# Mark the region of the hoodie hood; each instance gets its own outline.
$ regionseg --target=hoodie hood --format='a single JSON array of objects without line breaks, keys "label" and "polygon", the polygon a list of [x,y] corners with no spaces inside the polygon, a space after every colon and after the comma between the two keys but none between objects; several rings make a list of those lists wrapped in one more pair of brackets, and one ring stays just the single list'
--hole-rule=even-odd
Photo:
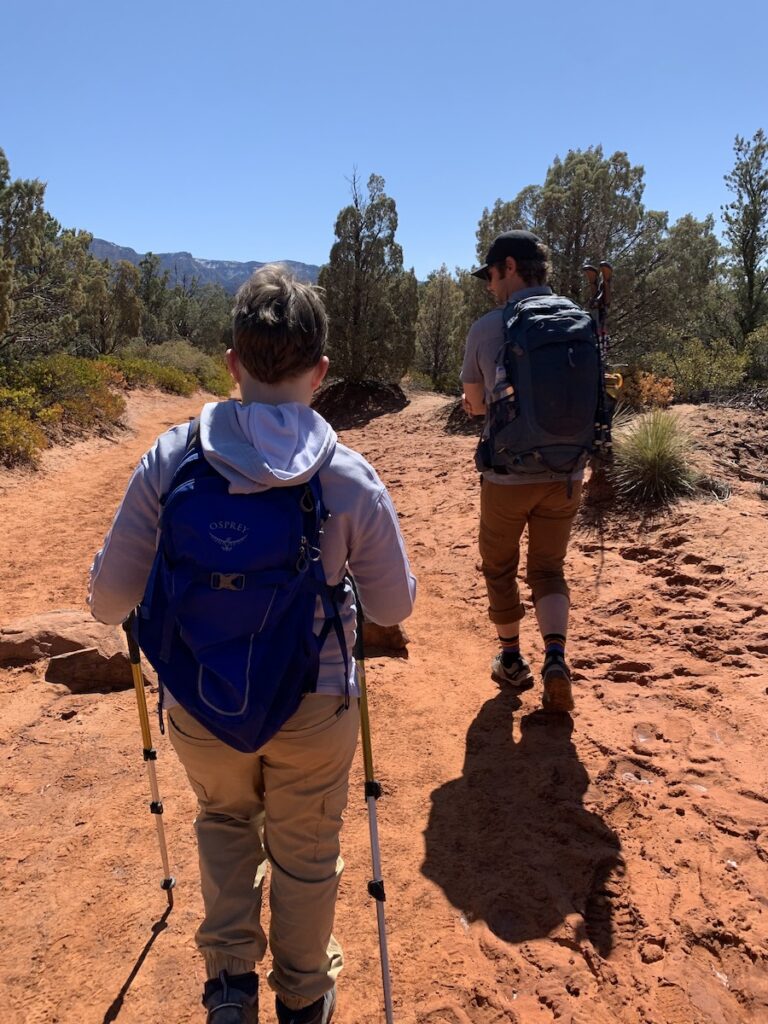
[{"label": "hoodie hood", "polygon": [[310,479],[332,455],[336,447],[337,437],[330,425],[315,411],[302,403],[288,403],[277,405],[254,403],[243,404],[236,400],[205,404],[200,417],[200,441],[205,457],[212,467],[229,481],[231,493],[250,493],[277,486],[290,486],[303,483]]}]

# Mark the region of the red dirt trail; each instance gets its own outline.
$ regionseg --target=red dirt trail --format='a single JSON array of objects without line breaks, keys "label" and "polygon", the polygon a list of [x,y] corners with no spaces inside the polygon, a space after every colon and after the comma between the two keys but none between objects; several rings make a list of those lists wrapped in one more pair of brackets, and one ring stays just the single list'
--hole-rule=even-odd
[{"label": "red dirt trail", "polygon": [[[602,538],[584,526],[575,534],[568,562],[574,602],[569,648],[577,679],[574,721],[549,721],[537,711],[538,687],[517,698],[498,690],[488,674],[494,648],[476,552],[478,486],[471,459],[474,440],[443,432],[448,399],[415,393],[407,407],[341,436],[370,459],[393,494],[420,587],[408,658],[369,657],[367,667],[375,763],[385,791],[378,807],[395,1004],[398,1024],[735,1024],[768,1022],[768,763],[765,754],[768,701],[768,518],[755,483],[734,478],[728,501],[687,501],[661,519],[610,526]],[[0,1023],[5,1024],[201,1024],[202,971],[192,938],[200,910],[193,831],[194,799],[172,750],[152,719],[172,870],[178,880],[175,909],[157,928],[166,905],[133,693],[79,695],[43,681],[44,664],[1,671],[0,871],[3,927],[0,933]],[[145,392],[130,398],[127,432],[49,452],[39,473],[0,472],[0,625],[52,608],[83,608],[88,569],[138,457],[161,429],[198,411],[200,396],[180,400]],[[339,988],[338,1024],[372,1024],[383,1020],[374,906],[365,892],[371,864],[359,757],[343,839],[346,863],[336,925],[348,957]],[[766,447],[766,419],[709,408],[689,415],[722,468],[725,436]],[[525,649],[538,658],[531,615],[522,624]],[[275,1021],[266,986],[262,1021]]]}]

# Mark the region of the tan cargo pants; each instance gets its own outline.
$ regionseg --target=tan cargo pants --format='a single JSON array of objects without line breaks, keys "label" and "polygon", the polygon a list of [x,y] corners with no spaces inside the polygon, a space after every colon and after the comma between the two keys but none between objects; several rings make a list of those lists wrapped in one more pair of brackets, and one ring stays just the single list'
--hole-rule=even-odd
[{"label": "tan cargo pants", "polygon": [[269,742],[254,755],[238,752],[215,737],[178,705],[168,711],[170,739],[188,775],[199,804],[195,823],[205,915],[195,937],[210,978],[225,970],[233,974],[249,972],[264,958],[268,941],[260,923],[262,888],[268,859],[271,868],[269,945],[274,959],[268,982],[290,1009],[299,1009],[321,997],[332,986],[343,964],[342,950],[332,934],[336,897],[343,868],[339,840],[343,811],[347,804],[349,771],[357,741],[359,718],[358,702],[354,698],[346,711],[342,697],[313,694],[304,697],[298,710]]},{"label": "tan cargo pants", "polygon": [[570,595],[564,576],[564,562],[573,521],[578,509],[582,487],[581,481],[573,481],[570,497],[566,482],[503,485],[482,481],[479,548],[489,601],[489,619],[495,624],[508,624],[522,619],[524,615],[517,578],[520,556],[520,542],[524,529],[528,527],[528,549],[526,581],[531,588],[534,602],[550,594]]}]

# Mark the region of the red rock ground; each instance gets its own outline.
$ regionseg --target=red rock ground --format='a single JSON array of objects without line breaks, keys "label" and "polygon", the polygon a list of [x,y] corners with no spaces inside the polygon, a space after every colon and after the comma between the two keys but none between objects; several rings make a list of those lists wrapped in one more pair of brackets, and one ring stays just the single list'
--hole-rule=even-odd
[{"label": "red rock ground", "polygon": [[[516,698],[497,689],[487,671],[493,647],[476,553],[478,485],[470,463],[474,439],[443,432],[446,398],[413,394],[409,406],[342,435],[372,460],[394,496],[420,587],[408,658],[371,657],[367,662],[375,761],[385,792],[379,811],[395,1004],[399,1024],[737,1024],[768,1021],[768,773],[764,751],[768,680],[768,519],[755,481],[766,456],[766,416],[709,409],[687,412],[718,473],[730,473],[735,491],[727,501],[686,501],[661,519],[610,524],[602,538],[585,526],[576,534],[568,562],[574,600],[570,650],[577,675],[577,707],[572,723],[546,721],[537,711],[537,689]],[[158,769],[172,869],[178,880],[175,908],[165,920],[160,866],[133,692],[76,696],[43,680],[43,666],[1,670],[0,739],[4,769],[0,786],[0,872],[3,928],[0,932],[0,1020],[5,1024],[184,1024],[203,1020],[198,998],[203,978],[192,936],[200,911],[192,822],[195,803],[168,742],[158,738]],[[83,607],[87,572],[136,460],[159,430],[196,412],[200,401],[137,393],[130,401],[127,432],[49,452],[39,474],[0,473],[0,586],[3,624],[46,609]],[[336,923],[348,956],[340,987],[338,1024],[371,1024],[382,1020],[375,911],[365,892],[371,867],[359,759],[343,839],[347,864]],[[522,629],[528,651],[538,654],[531,617]],[[275,1019],[267,997],[261,1020]]]}]

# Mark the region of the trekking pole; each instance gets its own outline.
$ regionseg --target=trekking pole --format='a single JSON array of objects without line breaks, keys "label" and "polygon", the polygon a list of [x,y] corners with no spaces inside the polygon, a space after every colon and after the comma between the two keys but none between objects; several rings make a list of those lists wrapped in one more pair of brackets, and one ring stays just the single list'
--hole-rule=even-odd
[{"label": "trekking pole", "polygon": [[599,308],[598,310],[600,288],[598,268],[591,264],[585,263],[582,268],[587,280],[588,294],[586,306],[593,320],[596,334],[599,339]]},{"label": "trekking pole", "polygon": [[610,340],[607,321],[609,307],[611,300],[611,285],[613,270],[612,265],[607,261],[601,261],[599,265],[601,282],[598,294],[598,333],[603,361],[607,366],[609,344]]},{"label": "trekking pole", "polygon": [[377,821],[376,801],[382,794],[382,786],[375,780],[374,774],[365,675],[365,666],[363,632],[363,616],[359,596],[353,581],[352,585],[357,609],[357,632],[354,651],[360,692],[360,713],[365,781],[365,795],[367,803],[371,849],[373,878],[368,884],[368,893],[376,902],[376,906],[386,1023],[393,1024],[392,994],[384,910],[385,891],[381,868]]},{"label": "trekking pole", "polygon": [[175,878],[171,876],[162,818],[163,806],[159,793],[155,768],[157,753],[152,743],[139,649],[133,630],[135,619],[135,611],[131,613],[123,624],[127,639],[132,674],[136,696],[143,743],[143,756],[147,766],[152,800],[148,806],[155,819],[162,863],[165,874],[160,886],[167,894],[169,909],[173,907],[173,896],[172,891],[175,885]]}]

